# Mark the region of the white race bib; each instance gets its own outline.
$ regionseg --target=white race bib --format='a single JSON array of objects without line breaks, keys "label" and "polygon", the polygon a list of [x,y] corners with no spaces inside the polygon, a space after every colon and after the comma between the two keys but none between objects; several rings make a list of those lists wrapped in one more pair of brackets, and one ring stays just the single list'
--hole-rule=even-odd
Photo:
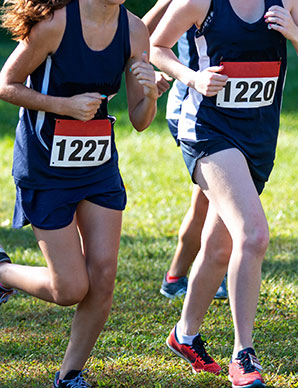
[{"label": "white race bib", "polygon": [[55,167],[83,167],[98,166],[108,161],[111,157],[111,128],[112,128],[110,120],[106,119],[104,120],[92,120],[85,122],[77,120],[56,120],[55,130],[54,135],[51,155],[50,166]]},{"label": "white race bib", "polygon": [[277,83],[280,71],[281,62],[223,62],[219,64],[224,66],[222,73],[229,77],[225,87],[217,94],[216,103],[217,106],[225,108],[253,108],[271,105],[273,102],[276,90]]}]

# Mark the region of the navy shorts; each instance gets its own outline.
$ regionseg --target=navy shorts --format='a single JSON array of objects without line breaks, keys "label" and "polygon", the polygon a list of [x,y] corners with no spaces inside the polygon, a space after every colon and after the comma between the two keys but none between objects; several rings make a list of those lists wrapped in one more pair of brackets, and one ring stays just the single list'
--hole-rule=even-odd
[{"label": "navy shorts", "polygon": [[86,200],[103,207],[118,210],[124,210],[126,205],[126,193],[120,173],[103,180],[86,186],[67,189],[35,190],[16,186],[16,200],[14,212],[13,223],[13,228],[20,228],[28,224],[30,224],[41,229],[50,230],[59,229],[67,226],[72,222],[77,206],[82,200]]},{"label": "navy shorts", "polygon": [[179,145],[180,147],[180,140],[178,140],[178,124],[179,120],[175,119],[169,119],[167,120],[169,129],[178,147]]},{"label": "navy shorts", "polygon": [[[184,160],[192,179],[194,183],[196,183],[193,179],[193,174],[196,166],[197,160],[215,153],[221,151],[232,148],[237,148],[233,144],[229,142],[223,137],[220,136],[215,138],[209,139],[206,141],[198,141],[200,142],[180,140],[180,144]],[[272,170],[273,164],[264,165],[260,166],[256,166],[247,158],[246,158],[252,179],[259,195],[261,194],[264,188],[267,178]]]}]

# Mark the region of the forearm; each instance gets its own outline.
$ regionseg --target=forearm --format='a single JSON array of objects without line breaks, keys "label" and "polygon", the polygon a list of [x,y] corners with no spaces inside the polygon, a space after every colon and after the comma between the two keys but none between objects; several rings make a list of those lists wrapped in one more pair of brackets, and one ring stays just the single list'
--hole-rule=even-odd
[{"label": "forearm", "polygon": [[146,129],[152,122],[155,116],[157,107],[156,104],[157,98],[145,96],[135,107],[129,115],[130,117],[131,122],[136,130],[140,132]]},{"label": "forearm", "polygon": [[174,78],[177,79],[186,85],[193,88],[194,87],[195,79],[196,72],[181,63],[176,56],[172,50],[168,48],[157,46],[151,46],[151,54],[150,58],[152,63],[159,69]]},{"label": "forearm", "polygon": [[18,83],[6,84],[0,82],[0,99],[15,105],[24,107],[25,108],[38,111],[42,111],[54,113],[62,115],[67,113],[64,110],[64,106],[65,98],[59,97],[50,96],[42,94],[23,85]]}]

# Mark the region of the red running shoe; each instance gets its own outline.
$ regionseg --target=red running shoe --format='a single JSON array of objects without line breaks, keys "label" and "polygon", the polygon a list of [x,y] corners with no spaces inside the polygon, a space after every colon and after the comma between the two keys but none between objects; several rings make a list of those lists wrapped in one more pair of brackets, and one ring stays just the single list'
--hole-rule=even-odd
[{"label": "red running shoe", "polygon": [[200,333],[194,339],[192,345],[184,344],[179,344],[176,334],[176,326],[175,326],[168,337],[166,342],[168,347],[177,355],[185,360],[191,364],[194,373],[199,373],[202,371],[213,373],[217,375],[221,372],[221,367],[209,356],[204,347],[207,343],[201,339]]},{"label": "red running shoe", "polygon": [[228,378],[232,383],[232,388],[261,388],[266,386],[260,372],[262,368],[255,354],[254,349],[250,348],[246,348],[239,352],[236,359],[230,363],[229,368],[229,374]]}]

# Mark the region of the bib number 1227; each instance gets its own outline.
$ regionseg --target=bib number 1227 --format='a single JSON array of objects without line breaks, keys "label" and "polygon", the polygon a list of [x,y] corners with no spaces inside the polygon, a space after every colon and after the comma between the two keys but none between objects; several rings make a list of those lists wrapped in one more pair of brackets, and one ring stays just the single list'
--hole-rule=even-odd
[{"label": "bib number 1227", "polygon": [[94,120],[87,122],[82,122],[74,120],[57,120],[54,134],[50,165],[54,167],[80,167],[97,166],[103,164],[111,158],[111,124],[109,120]]}]

